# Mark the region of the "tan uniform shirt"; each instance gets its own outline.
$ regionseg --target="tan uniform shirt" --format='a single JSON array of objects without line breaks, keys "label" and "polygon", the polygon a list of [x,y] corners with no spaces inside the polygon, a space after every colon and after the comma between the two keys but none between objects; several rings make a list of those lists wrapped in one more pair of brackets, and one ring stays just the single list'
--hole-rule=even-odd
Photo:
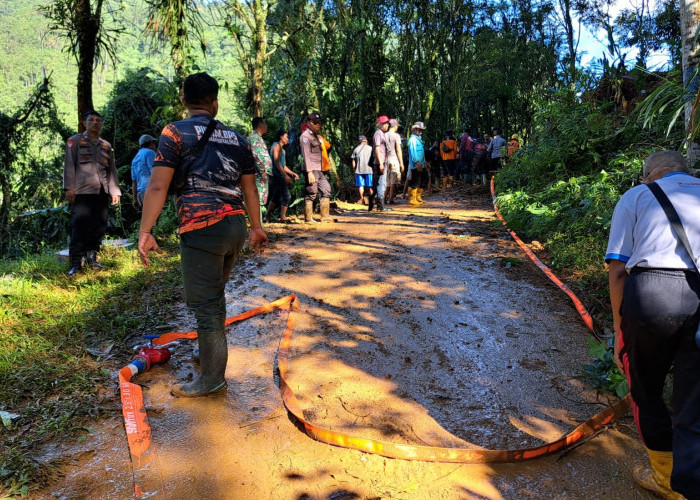
[{"label": "tan uniform shirt", "polygon": [[318,171],[322,171],[322,155],[321,142],[318,136],[312,132],[308,128],[300,135],[301,150],[303,158],[302,170],[306,172]]},{"label": "tan uniform shirt", "polygon": [[92,142],[88,137],[87,132],[71,136],[67,144],[64,166],[63,185],[64,190],[73,190],[78,194],[100,194],[101,188],[106,194],[121,196],[121,191],[118,184],[118,179],[113,150],[109,142],[101,138]]}]

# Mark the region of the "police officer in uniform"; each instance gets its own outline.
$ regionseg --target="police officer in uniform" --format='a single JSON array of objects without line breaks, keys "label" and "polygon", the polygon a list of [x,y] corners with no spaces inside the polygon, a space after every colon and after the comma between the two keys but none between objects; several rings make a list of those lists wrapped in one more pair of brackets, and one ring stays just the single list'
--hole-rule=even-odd
[{"label": "police officer in uniform", "polygon": [[[688,253],[676,235],[663,209],[647,185],[640,185],[629,190],[622,196],[614,211],[606,257],[609,267],[610,294],[615,332],[615,361],[628,378],[633,404],[633,415],[650,460],[651,468],[639,467],[634,473],[635,480],[642,486],[668,499],[700,499],[700,350],[695,340],[700,314],[700,280]],[[676,151],[662,151],[650,155],[644,164],[643,177],[646,184],[654,182],[663,190],[678,213],[692,250],[697,257],[700,251],[700,180],[690,175],[682,157]],[[662,397],[665,379],[673,364],[673,414],[669,413]]]},{"label": "police officer in uniform", "polygon": [[317,223],[313,216],[313,204],[316,198],[320,198],[320,208],[321,222],[326,222],[330,220],[330,206],[331,186],[322,169],[323,154],[322,149],[322,138],[318,135],[322,124],[321,116],[316,112],[308,113],[307,122],[307,127],[300,136],[300,143],[303,159],[302,168],[305,178],[305,223]]},{"label": "police officer in uniform", "polygon": [[64,166],[63,185],[66,200],[70,203],[71,211],[70,269],[67,275],[73,275],[81,270],[84,257],[89,266],[98,269],[104,269],[97,261],[96,256],[107,228],[108,210],[109,204],[118,205],[121,194],[119,186],[113,150],[111,144],[99,136],[104,121],[97,111],[87,111],[84,117],[85,132],[72,136],[67,144]]}]

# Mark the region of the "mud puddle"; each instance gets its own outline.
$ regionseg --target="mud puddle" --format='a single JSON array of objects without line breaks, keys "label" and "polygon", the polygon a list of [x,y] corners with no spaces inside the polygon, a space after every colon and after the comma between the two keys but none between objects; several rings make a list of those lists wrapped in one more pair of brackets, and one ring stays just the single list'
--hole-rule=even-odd
[{"label": "mud puddle", "polygon": [[[302,225],[272,226],[276,239],[264,258],[251,257],[235,268],[227,290],[228,312],[231,316],[293,292],[302,305],[293,343],[289,381],[311,423],[369,438],[424,445],[499,449],[527,447],[555,439],[604,408],[605,403],[579,377],[586,359],[588,333],[563,294],[543,280],[502,230],[495,227],[485,191],[476,196],[434,197],[418,209],[400,203],[390,212],[369,215],[358,206],[342,205],[335,222],[311,229]],[[643,459],[642,448],[627,418],[567,454],[520,464],[492,465],[455,465],[393,460],[321,444],[305,436],[288,418],[273,380],[273,364],[286,315],[274,312],[230,327],[227,396],[190,401],[171,398],[169,386],[196,374],[189,341],[177,347],[172,361],[135,379],[143,386],[158,462],[154,472],[163,487],[159,498],[277,499],[462,498],[648,498],[631,480],[632,464]],[[36,498],[130,498],[134,492],[128,451],[119,412],[98,423],[83,443],[57,445],[52,453],[73,458],[61,468],[62,478],[45,488]],[[180,315],[182,331],[194,327],[190,315]]]}]

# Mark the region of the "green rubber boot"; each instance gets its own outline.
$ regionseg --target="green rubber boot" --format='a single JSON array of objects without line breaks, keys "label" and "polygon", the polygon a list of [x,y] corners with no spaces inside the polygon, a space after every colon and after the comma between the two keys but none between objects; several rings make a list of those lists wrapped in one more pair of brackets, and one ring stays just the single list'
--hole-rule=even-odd
[{"label": "green rubber boot", "polygon": [[216,333],[200,334],[199,339],[199,351],[200,373],[198,378],[192,382],[175,386],[171,391],[174,397],[199,397],[217,393],[226,390],[227,384],[224,376],[228,357],[228,348],[225,333]]}]

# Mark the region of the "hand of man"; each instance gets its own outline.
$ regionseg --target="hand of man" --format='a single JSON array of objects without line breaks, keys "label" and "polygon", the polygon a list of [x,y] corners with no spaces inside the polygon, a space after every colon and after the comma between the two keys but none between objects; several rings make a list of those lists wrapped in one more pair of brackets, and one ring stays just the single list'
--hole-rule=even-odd
[{"label": "hand of man", "polygon": [[292,185],[291,184],[293,183],[292,179],[290,175],[285,173],[284,176],[286,184]]},{"label": "hand of man", "polygon": [[75,203],[75,199],[76,195],[75,190],[69,189],[68,188],[65,192],[65,199],[71,204]]},{"label": "hand of man", "polygon": [[423,167],[421,163],[422,162],[415,162],[418,172],[422,172],[423,171]]},{"label": "hand of man", "polygon": [[385,167],[384,164],[379,164],[379,171],[380,175],[383,175],[385,171]]},{"label": "hand of man", "polygon": [[112,195],[111,198],[111,203],[112,205],[116,205],[119,203],[120,197],[121,196],[116,195]]},{"label": "hand of man", "polygon": [[137,199],[134,199],[133,204],[132,202],[133,207],[137,210],[140,210],[141,208],[141,207]]},{"label": "hand of man", "polygon": [[149,233],[144,232],[140,232],[139,235],[138,251],[144,268],[149,268],[149,260],[148,255],[149,251],[153,250],[160,254],[163,252],[158,245],[153,236]]},{"label": "hand of man", "polygon": [[261,228],[252,228],[250,232],[250,249],[260,256],[263,252],[268,242],[268,238],[264,230],[260,227]]},{"label": "hand of man", "polygon": [[620,352],[619,340],[620,336],[618,329],[615,329],[615,333],[613,353],[613,359],[616,365],[622,374],[625,374],[624,366],[621,361]]},{"label": "hand of man", "polygon": [[316,181],[315,177],[313,173],[313,172],[310,171],[307,173],[308,177],[308,181],[309,185],[314,184]]}]

